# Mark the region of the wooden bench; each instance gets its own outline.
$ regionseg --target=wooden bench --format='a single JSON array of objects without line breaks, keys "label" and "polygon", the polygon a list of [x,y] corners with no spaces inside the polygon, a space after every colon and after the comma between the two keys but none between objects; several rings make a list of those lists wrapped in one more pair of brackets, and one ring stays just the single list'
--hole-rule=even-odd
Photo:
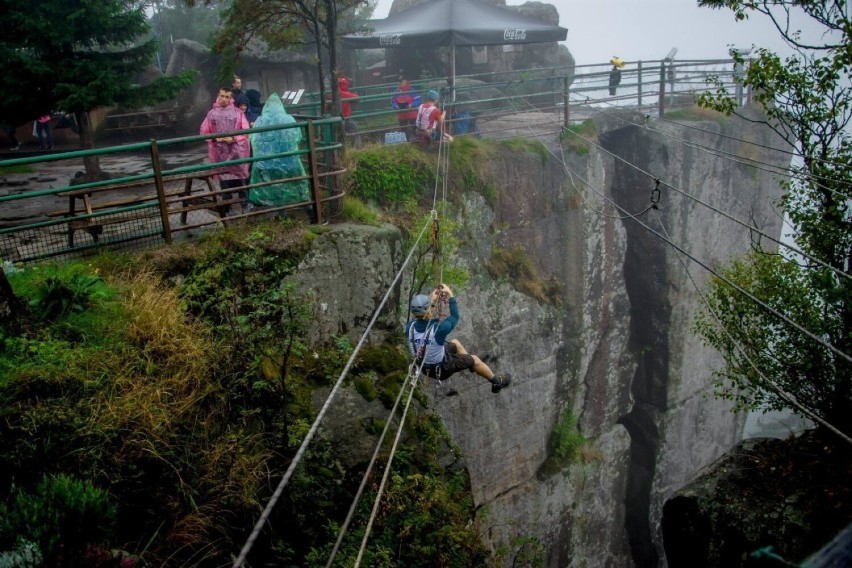
[{"label": "wooden bench", "polygon": [[[68,209],[47,213],[52,217],[68,217],[68,247],[74,248],[74,232],[85,229],[96,243],[103,232],[104,225],[121,223],[130,220],[160,216],[160,207],[140,214],[138,211],[118,211],[116,216],[108,219],[100,217],[89,217],[96,212],[117,208],[148,204],[153,205],[160,203],[156,191],[133,195],[110,201],[94,201],[92,195],[138,188],[154,189],[154,179],[134,182],[59,192],[57,196],[68,197],[69,202]],[[221,218],[225,217],[229,205],[240,200],[222,200],[218,186],[214,183],[214,179],[220,172],[215,170],[185,174],[163,176],[163,185],[181,181],[185,184],[180,190],[165,191],[166,205],[173,203],[180,203],[181,223],[186,224],[187,213],[192,210],[203,209],[214,209]],[[205,182],[207,193],[193,195],[193,183],[196,179]],[[72,220],[79,214],[86,215],[84,219]],[[81,209],[77,208],[77,200],[81,201]]]},{"label": "wooden bench", "polygon": [[107,115],[106,120],[110,125],[105,131],[112,131],[132,129],[166,127],[173,126],[177,121],[177,105],[166,109],[154,110],[155,109]]}]

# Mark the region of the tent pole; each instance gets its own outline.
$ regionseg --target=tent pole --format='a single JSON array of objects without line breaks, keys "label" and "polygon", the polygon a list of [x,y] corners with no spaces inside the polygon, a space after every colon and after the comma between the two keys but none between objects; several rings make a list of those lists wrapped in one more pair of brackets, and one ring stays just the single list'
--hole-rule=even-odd
[{"label": "tent pole", "polygon": [[450,83],[451,95],[450,100],[453,105],[456,99],[455,81],[456,75],[456,46],[454,40],[451,43],[451,85]]}]

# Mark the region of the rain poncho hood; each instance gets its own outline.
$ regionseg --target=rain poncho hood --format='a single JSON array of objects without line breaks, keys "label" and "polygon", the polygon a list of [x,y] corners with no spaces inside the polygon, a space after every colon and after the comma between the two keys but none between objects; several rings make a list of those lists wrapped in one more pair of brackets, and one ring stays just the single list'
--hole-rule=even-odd
[{"label": "rain poncho hood", "polygon": [[[302,202],[309,200],[309,186],[307,180],[297,180],[250,189],[249,198],[252,203],[269,206],[279,206]],[[250,135],[252,150],[255,157],[270,156],[298,150],[302,137],[301,128],[287,128],[283,129],[254,133]],[[261,183],[306,175],[304,167],[298,155],[277,157],[255,162],[251,173],[251,184]],[[294,124],[297,120],[287,113],[280,98],[276,93],[272,93],[267,100],[262,114],[254,124],[254,128],[276,125]]]}]

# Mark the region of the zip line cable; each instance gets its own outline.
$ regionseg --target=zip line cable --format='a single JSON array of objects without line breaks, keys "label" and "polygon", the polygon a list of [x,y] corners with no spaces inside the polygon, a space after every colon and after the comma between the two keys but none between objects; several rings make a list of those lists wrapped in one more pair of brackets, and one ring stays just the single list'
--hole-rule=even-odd
[{"label": "zip line cable", "polygon": [[[645,120],[653,118],[655,120],[698,131],[739,142],[786,154],[792,157],[804,158],[803,154],[799,151],[779,148],[725,134],[715,132],[695,126],[657,116],[653,117],[648,114],[644,114]],[[599,104],[602,104],[614,109],[621,109],[625,107],[619,107],[604,99],[586,96],[580,102],[588,103],[592,101]],[[846,164],[822,158],[814,157],[813,160],[818,162],[837,167],[846,167]],[[842,183],[852,184],[850,181],[834,179],[829,177],[822,177],[825,179]],[[731,115],[747,122],[755,122],[735,113]],[[783,137],[781,138],[792,148],[796,148],[795,144]]]},{"label": "zip line cable", "polygon": [[[736,290],[776,317],[780,319],[845,360],[852,363],[852,357],[817,336],[744,289],[716,271],[703,261],[697,258],[644,223],[633,215],[632,219],[641,226],[692,260],[732,288]],[[618,209],[627,212],[624,208],[608,197],[601,191],[590,184],[576,172],[574,173],[585,185],[614,205]],[[563,167],[570,169],[564,162]]]},{"label": "zip line cable", "polygon": [[[852,196],[824,185],[814,180],[821,180],[846,185],[852,185],[852,181],[809,173],[805,176],[799,170],[789,167],[776,166],[759,160],[744,157],[734,153],[720,150],[686,140],[671,134],[649,128],[646,124],[639,124],[596,108],[596,112],[634,126],[648,130],[662,136],[668,137],[678,141],[688,146],[740,164],[773,174],[782,174],[800,178],[807,177],[813,185],[836,195],[844,199],[852,199]],[[699,129],[704,132],[715,134],[710,131]],[[650,115],[643,115],[647,118],[651,118]],[[754,164],[759,164],[767,168],[761,167]],[[743,142],[747,141],[735,138]],[[801,156],[797,153],[793,156]],[[679,123],[668,121],[675,124]]]},{"label": "zip line cable", "polygon": [[[407,256],[372,317],[325,402],[288,468],[266,506],[234,563],[232,568],[240,568],[244,563],[246,558],[292,475],[317,431],[320,423],[327,412],[342,383],[383,308],[415,252],[419,243],[430,224],[437,224],[437,213],[436,209],[438,188],[439,171],[436,171],[436,181],[433,196],[433,207],[430,219],[423,227],[411,248]],[[438,169],[441,164],[441,151],[443,144],[439,142]],[[446,178],[444,184],[444,195],[446,195]]]},{"label": "zip line cable", "polygon": [[[396,414],[397,409],[405,391],[405,386],[409,383],[408,379],[412,376],[413,372],[417,377],[421,372],[425,361],[425,357],[418,368],[415,361],[410,365],[408,374],[389,414],[384,428],[377,442],[376,447],[353,500],[344,522],[339,532],[338,537],[330,556],[326,564],[326,568],[331,568],[333,562],[356,511],[359,502],[379,454],[385,438]],[[430,322],[425,331],[427,337],[434,324]],[[398,429],[403,428],[404,423],[400,422]]]},{"label": "zip line cable", "polygon": [[400,422],[400,426],[397,430],[388,461],[384,471],[383,475],[365,532],[354,566],[355,568],[359,567],[378,511],[378,507],[390,472],[393,460],[403,429],[402,425],[404,424],[417,384],[419,373],[412,378],[412,383]]},{"label": "zip line cable", "polygon": [[[596,213],[601,216],[612,219],[623,220],[628,218],[633,215],[627,215],[623,216],[617,215],[613,215],[606,213],[591,206],[586,198],[581,192],[577,191],[578,194],[581,200],[585,203]],[[532,125],[527,122],[526,125],[532,137],[534,137],[552,154],[538,135],[533,129]],[[653,203],[635,215],[641,215],[654,207]],[[562,152],[562,161],[564,164],[564,150],[560,143],[560,149]],[[515,107],[513,101],[512,104],[513,108],[518,114],[521,111]],[[575,185],[570,173],[568,173],[573,185]],[[535,110],[538,111],[535,107],[531,107]]]},{"label": "zip line cable", "polygon": [[[770,313],[781,319],[799,331],[847,361],[852,362],[852,357],[831,344],[825,341],[756,297],[717,272],[704,262],[693,256],[671,241],[644,223],[636,216],[629,214],[625,209],[610,198],[602,191],[596,188],[576,172],[571,169],[563,159],[561,164],[565,170],[573,173],[588,187],[618,209],[629,215],[633,220],[665,242],[688,257],[725,283],[750,299]],[[634,164],[578,134],[566,129],[584,140],[628,165],[649,176],[649,173]],[[551,155],[556,156],[547,145],[539,139]],[[836,270],[817,259],[812,259],[827,267]],[[676,190],[678,189],[668,184],[664,185]],[[680,192],[687,196],[696,199],[688,194]],[[728,216],[728,215],[718,210],[718,212]],[[793,246],[790,250],[796,250]]]},{"label": "zip line cable", "polygon": [[[666,182],[662,182],[665,186],[686,197],[695,201],[713,211],[746,228],[770,240],[780,246],[782,246],[819,265],[834,272],[839,276],[852,279],[851,275],[805,252],[798,247],[789,243],[784,242],[764,232],[758,228],[745,222],[691,194],[673,185]],[[568,132],[612,156],[618,160],[644,174],[653,177],[650,173],[629,161],[598,144],[569,129],[564,129]]]},{"label": "zip line cable", "polygon": [[295,469],[317,431],[321,421],[324,417],[354,361],[376,321],[408,264],[413,256],[417,246],[431,223],[426,222],[403,263],[374,313],[358,343],[354,349],[340,375],[293,459],[266,506],[234,563],[232,568],[240,568],[244,563],[247,556],[286,486],[293,474]]},{"label": "zip line cable", "polygon": [[[722,322],[716,311],[711,305],[705,294],[698,285],[680,254],[674,253],[687,276],[717,324],[741,355],[761,378],[767,384],[785,400],[801,412],[837,435],[846,442],[852,444],[852,439],[832,424],[801,404],[797,399],[764,374],[758,367],[740,343],[736,340],[728,329]],[[665,237],[670,238],[661,217],[657,211],[657,220]]]},{"label": "zip line cable", "polygon": [[[440,273],[435,270],[436,286],[443,281],[443,262],[438,261],[441,254],[439,234],[438,216],[434,213],[437,206],[437,186],[439,178],[443,180],[441,201],[446,211],[447,186],[449,175],[449,145],[444,142],[443,133],[444,124],[442,119],[440,135],[442,139],[438,143],[438,156],[435,185],[435,196],[433,200],[433,213],[432,217],[433,227],[433,264],[440,264]],[[380,487],[373,504],[373,508],[355,564],[356,567],[360,565],[378,508],[396,450],[412,398],[426,361],[424,356],[412,378],[411,371],[415,369],[416,359],[409,370],[409,376],[412,380],[408,399],[397,429],[397,435],[389,455]],[[389,418],[377,445],[371,461],[363,477],[359,488],[345,521],[326,567],[330,568],[360,498],[391,422]],[[401,389],[391,414],[392,418],[405,389]],[[425,327],[427,337],[431,328],[435,327],[435,323],[431,323]]]}]

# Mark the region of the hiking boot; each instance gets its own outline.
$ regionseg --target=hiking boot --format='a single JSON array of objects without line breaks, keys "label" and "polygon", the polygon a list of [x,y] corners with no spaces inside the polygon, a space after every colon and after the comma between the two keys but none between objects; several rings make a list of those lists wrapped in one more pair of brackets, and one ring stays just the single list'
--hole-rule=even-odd
[{"label": "hiking boot", "polygon": [[511,375],[507,373],[502,374],[494,376],[491,382],[492,384],[491,389],[492,393],[498,393],[504,388],[511,384]]}]

